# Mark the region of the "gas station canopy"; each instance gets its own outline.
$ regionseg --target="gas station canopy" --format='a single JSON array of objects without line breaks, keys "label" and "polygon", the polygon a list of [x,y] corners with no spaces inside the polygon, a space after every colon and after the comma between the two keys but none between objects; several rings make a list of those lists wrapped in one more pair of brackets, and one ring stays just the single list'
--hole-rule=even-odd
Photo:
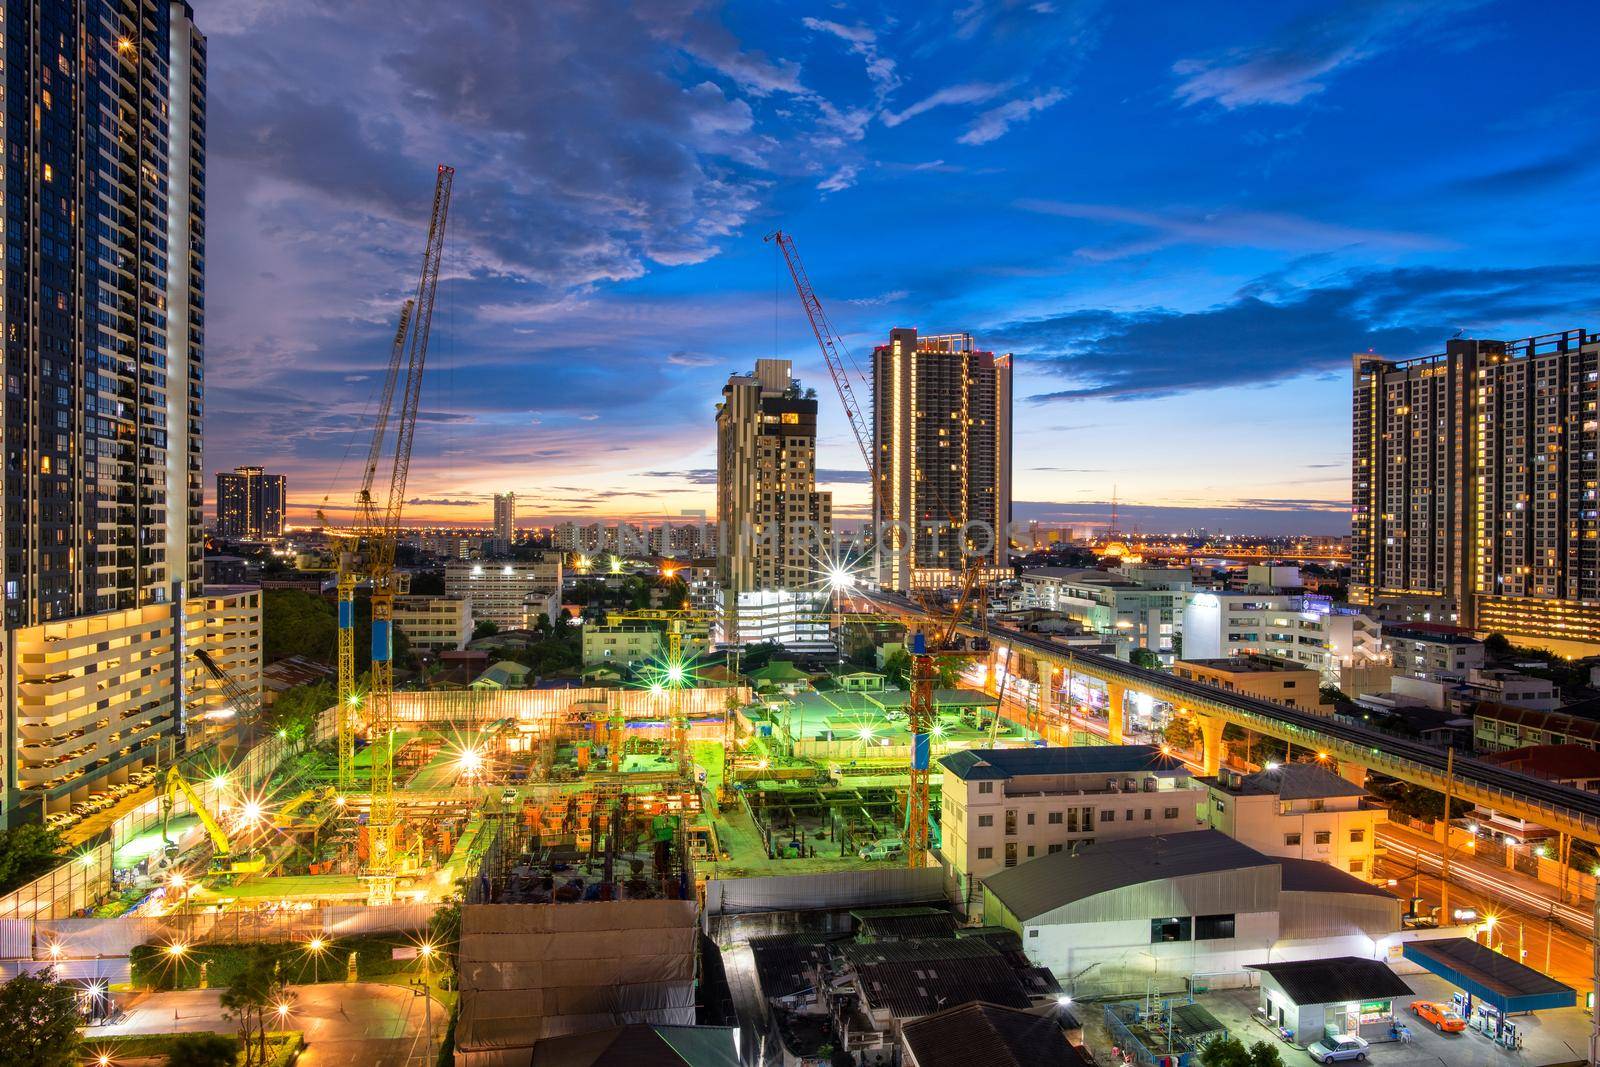
[{"label": "gas station canopy", "polygon": [[1436,940],[1415,940],[1404,943],[1402,953],[1404,957],[1499,1010],[1504,1015],[1538,1010],[1573,1006],[1576,1002],[1575,990],[1515,960],[1467,938],[1445,938]]}]

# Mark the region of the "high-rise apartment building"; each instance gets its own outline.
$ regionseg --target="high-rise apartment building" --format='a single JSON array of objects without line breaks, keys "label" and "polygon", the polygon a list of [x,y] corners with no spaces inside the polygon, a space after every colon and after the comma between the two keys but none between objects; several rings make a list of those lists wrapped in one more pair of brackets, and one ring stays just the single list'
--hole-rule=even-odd
[{"label": "high-rise apartment building", "polygon": [[232,473],[217,473],[217,531],[223,537],[247,540],[257,540],[282,536],[286,509],[286,476],[265,474],[260,466],[236,467]]},{"label": "high-rise apartment building", "polygon": [[977,350],[970,334],[919,336],[914,328],[891,329],[889,343],[876,347],[873,362],[873,427],[881,490],[874,502],[875,528],[881,541],[879,582],[886,588],[903,592],[915,587],[947,584],[971,554],[982,555],[994,569],[1006,566],[1011,515],[1011,356]]},{"label": "high-rise apartment building", "polygon": [[[206,44],[183,0],[4,0],[0,25],[6,150],[0,162],[4,217],[5,452],[3,544],[5,612],[5,824],[40,805],[57,810],[174,744],[192,705],[204,710],[207,698],[187,655],[201,642],[231,656],[241,634],[230,619],[235,601],[202,594],[202,465],[206,132]],[[239,601],[246,631],[252,608]]]},{"label": "high-rise apartment building", "polygon": [[516,498],[514,492],[504,494],[495,494],[493,500],[493,518],[494,538],[498,546],[503,550],[508,550],[513,541],[516,528]]},{"label": "high-rise apartment building", "polygon": [[1517,341],[1451,340],[1442,354],[1402,361],[1361,354],[1353,359],[1352,599],[1361,602],[1415,598],[1456,603],[1462,625],[1541,643],[1565,642],[1592,648],[1600,644],[1600,434],[1600,335],[1577,329]]},{"label": "high-rise apartment building", "polygon": [[7,624],[17,626],[172,600],[200,585],[201,468],[205,130],[205,45],[184,2],[145,0],[69,4],[54,0],[5,0],[3,23],[6,149],[3,165],[7,266],[4,272],[5,402],[5,508],[3,557]]},{"label": "high-rise apartment building", "polygon": [[806,590],[817,589],[822,547],[832,542],[831,494],[815,490],[818,401],[792,378],[789,360],[759,359],[752,374],[735,374],[727,380],[717,412],[718,468],[719,576],[725,590],[735,593],[757,590]]}]

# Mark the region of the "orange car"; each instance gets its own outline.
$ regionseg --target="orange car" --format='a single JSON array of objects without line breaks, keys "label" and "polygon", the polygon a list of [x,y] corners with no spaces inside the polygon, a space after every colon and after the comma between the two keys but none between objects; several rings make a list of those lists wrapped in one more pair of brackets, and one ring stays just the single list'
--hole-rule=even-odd
[{"label": "orange car", "polygon": [[1460,1015],[1441,1003],[1425,1001],[1414,1001],[1411,1006],[1411,1011],[1421,1019],[1431,1024],[1440,1031],[1446,1033],[1463,1032],[1466,1027],[1466,1022]]}]

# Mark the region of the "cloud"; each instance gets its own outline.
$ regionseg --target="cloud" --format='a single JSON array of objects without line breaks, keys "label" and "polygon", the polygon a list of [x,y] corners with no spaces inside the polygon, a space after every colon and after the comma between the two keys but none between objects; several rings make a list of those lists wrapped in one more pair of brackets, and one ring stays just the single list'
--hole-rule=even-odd
[{"label": "cloud", "polygon": [[1028,366],[1067,378],[1071,385],[1029,397],[1034,401],[1155,398],[1233,386],[1256,386],[1316,373],[1348,373],[1349,353],[1369,350],[1399,357],[1437,352],[1458,328],[1483,337],[1516,337],[1600,315],[1600,264],[1512,269],[1409,268],[1344,274],[1313,288],[1294,288],[1270,278],[1246,287],[1227,302],[1193,311],[1080,309],[985,329],[990,342],[1028,356]]},{"label": "cloud", "polygon": [[818,190],[826,193],[843,191],[853,186],[860,169],[856,164],[844,164],[830,176],[817,185]]},{"label": "cloud", "polygon": [[407,506],[452,507],[483,507],[485,502],[481,499],[424,498],[418,497],[407,500]]},{"label": "cloud", "polygon": [[1021,209],[1046,215],[1105,223],[1148,232],[1145,236],[1102,247],[1078,249],[1078,256],[1097,261],[1118,259],[1187,243],[1219,247],[1248,247],[1290,251],[1321,250],[1354,246],[1409,251],[1450,247],[1447,243],[1428,236],[1401,231],[1367,229],[1331,224],[1291,214],[1230,209],[1223,209],[1199,214],[1159,213],[1118,206],[1023,198],[1015,203]]},{"label": "cloud", "polygon": [[715,358],[707,354],[682,350],[669,354],[666,358],[668,363],[676,366],[689,367],[703,367],[712,365],[716,362]]},{"label": "cloud", "polygon": [[1309,14],[1295,18],[1266,41],[1210,57],[1179,60],[1171,69],[1181,79],[1172,94],[1185,106],[1212,101],[1227,110],[1262,104],[1293,105],[1325,90],[1332,75],[1382,54],[1405,38],[1435,28],[1479,5],[1485,0],[1366,0],[1329,6],[1315,5]]},{"label": "cloud", "polygon": [[981,113],[958,139],[960,143],[974,146],[989,143],[1005,135],[1013,124],[1024,121],[1033,114],[1048,108],[1066,98],[1066,93],[1059,89],[1051,89],[1030,97],[1017,99]]},{"label": "cloud", "polygon": [[909,291],[904,289],[895,289],[870,297],[845,299],[845,303],[860,307],[878,307],[904,300],[909,295]]},{"label": "cloud", "polygon": [[915,102],[899,112],[886,111],[880,116],[885,126],[894,127],[935,108],[952,105],[966,105],[984,102],[1001,94],[1011,87],[1010,82],[968,82],[945,87]]},{"label": "cloud", "polygon": [[803,25],[814,31],[829,34],[845,42],[853,53],[863,58],[868,78],[873,82],[880,103],[900,85],[895,62],[878,51],[876,33],[866,26],[849,26],[836,22],[808,16],[802,19]]}]

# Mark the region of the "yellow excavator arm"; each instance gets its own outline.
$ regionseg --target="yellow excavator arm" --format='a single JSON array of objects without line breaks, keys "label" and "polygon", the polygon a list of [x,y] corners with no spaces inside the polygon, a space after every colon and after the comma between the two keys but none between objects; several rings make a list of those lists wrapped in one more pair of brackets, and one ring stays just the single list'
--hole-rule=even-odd
[{"label": "yellow excavator arm", "polygon": [[261,868],[261,861],[230,862],[231,844],[229,837],[220,824],[208,809],[195,789],[181,774],[175,766],[168,772],[166,788],[166,799],[169,810],[180,791],[185,796],[210,837],[214,850],[214,861],[220,864],[227,863],[230,870],[236,873],[247,873]]}]

